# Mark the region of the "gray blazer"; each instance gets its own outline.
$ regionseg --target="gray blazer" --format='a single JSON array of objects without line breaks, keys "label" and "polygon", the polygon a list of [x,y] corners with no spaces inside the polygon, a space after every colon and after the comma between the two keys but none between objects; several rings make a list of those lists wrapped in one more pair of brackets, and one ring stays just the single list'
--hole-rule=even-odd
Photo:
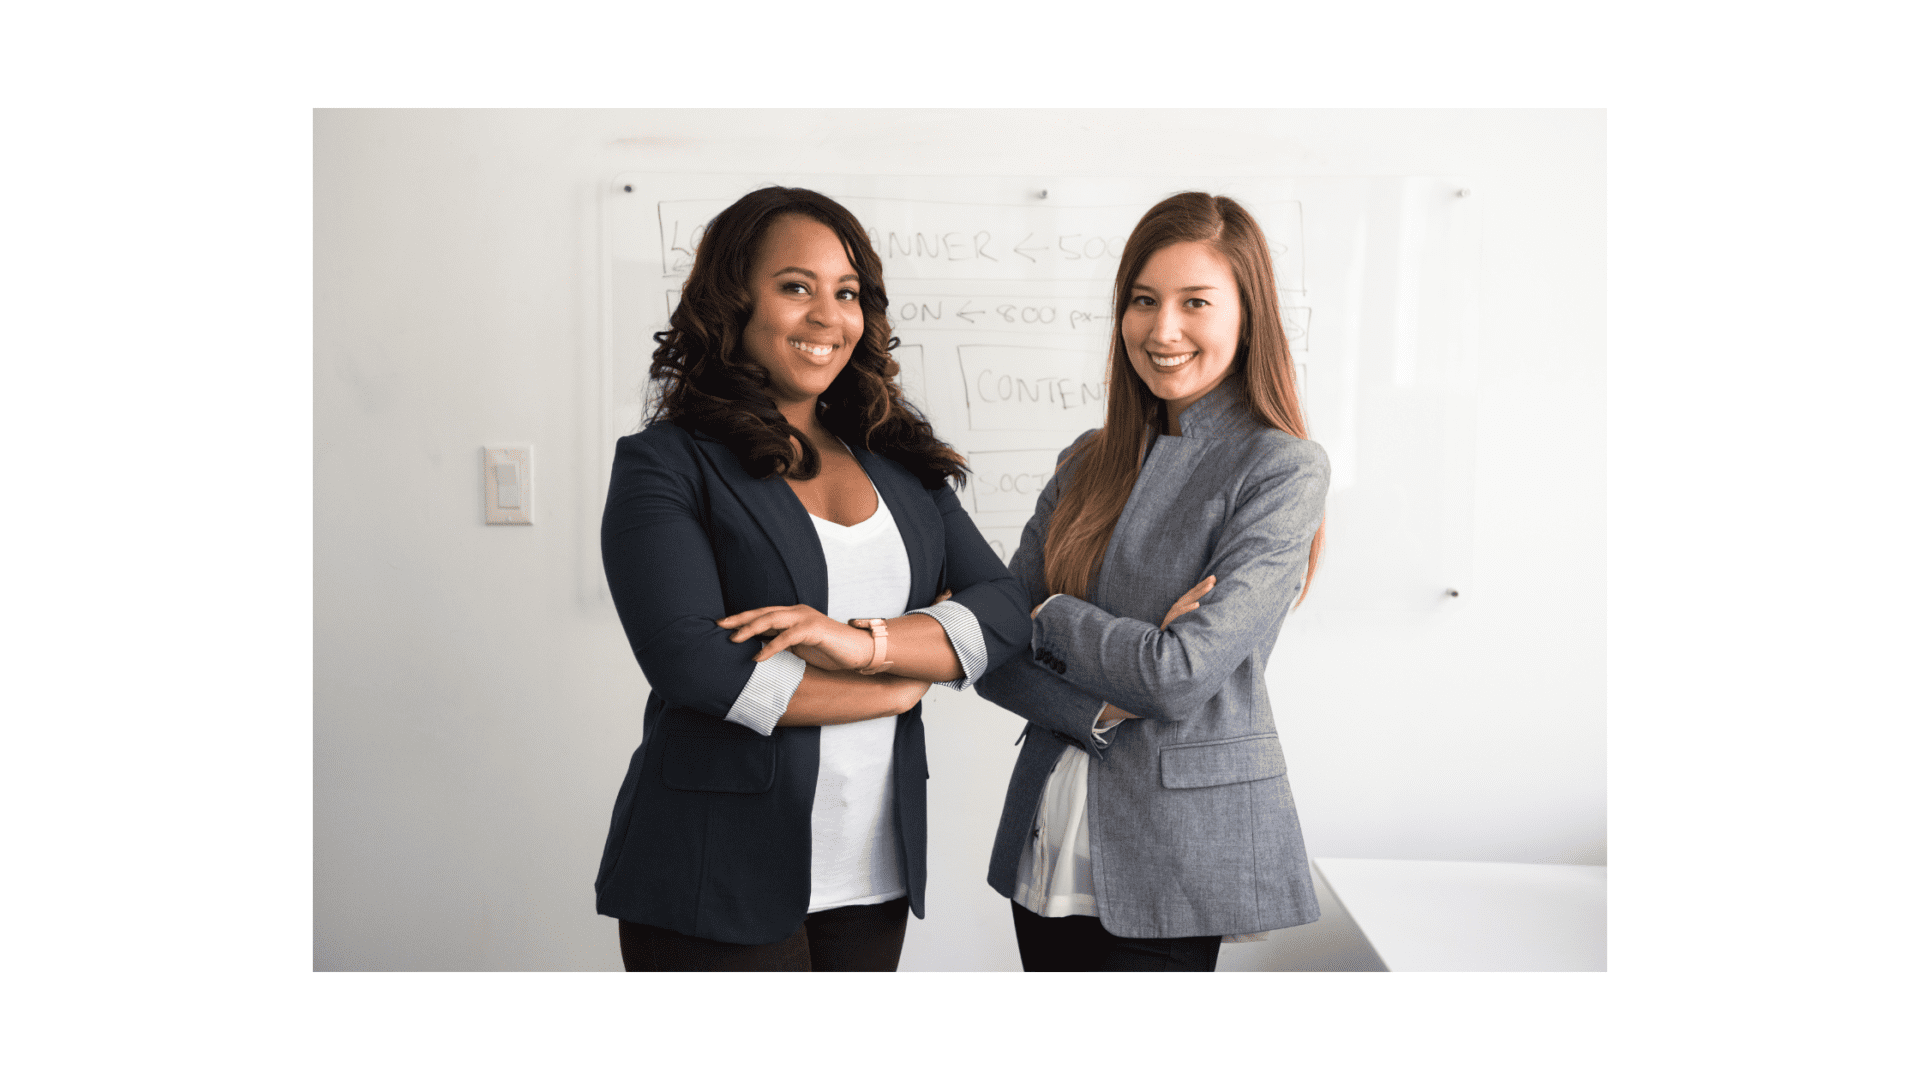
[{"label": "gray blazer", "polygon": [[[1120,937],[1154,938],[1253,933],[1315,921],[1319,911],[1265,683],[1266,663],[1285,614],[1302,586],[1310,542],[1323,517],[1330,468],[1319,445],[1258,424],[1247,409],[1241,377],[1235,376],[1182,413],[1182,435],[1154,440],[1086,600],[1060,595],[1033,622],[1030,655],[1014,657],[978,681],[979,693],[1028,720],[990,860],[988,884],[1009,898],[1052,769],[1070,742],[1089,751],[1088,811],[1094,897],[1102,927]],[[1045,486],[1010,567],[1034,605],[1047,598],[1041,560],[1050,517],[1073,466],[1066,465]],[[1177,597],[1211,573],[1219,579],[1197,608],[1161,631],[1158,624]],[[1091,743],[1091,726],[1104,701],[1140,715],[1112,731],[1105,749]]]}]

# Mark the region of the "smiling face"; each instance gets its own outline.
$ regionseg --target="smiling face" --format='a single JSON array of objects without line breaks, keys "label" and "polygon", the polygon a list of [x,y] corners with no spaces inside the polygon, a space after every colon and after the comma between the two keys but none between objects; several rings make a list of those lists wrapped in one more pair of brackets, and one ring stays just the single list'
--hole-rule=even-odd
[{"label": "smiling face", "polygon": [[1169,416],[1175,419],[1187,407],[1218,386],[1231,371],[1238,346],[1242,315],[1238,286],[1230,265],[1210,244],[1183,241],[1166,246],[1149,257],[1132,287],[1120,332],[1133,369],[1155,396],[1167,402]]},{"label": "smiling face", "polygon": [[859,279],[837,234],[825,224],[808,217],[790,214],[774,219],[760,241],[749,279],[753,308],[742,338],[745,351],[772,377],[768,391],[778,405],[809,407],[843,370],[864,330]]}]

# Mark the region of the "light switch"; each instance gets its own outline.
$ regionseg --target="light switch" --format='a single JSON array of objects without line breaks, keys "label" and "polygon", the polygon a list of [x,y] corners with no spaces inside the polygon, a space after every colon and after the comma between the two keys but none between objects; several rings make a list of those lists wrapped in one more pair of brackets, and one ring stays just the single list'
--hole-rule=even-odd
[{"label": "light switch", "polygon": [[496,490],[496,503],[501,508],[517,508],[521,507],[520,483],[517,464],[509,461],[495,464]]},{"label": "light switch", "polygon": [[483,448],[483,483],[486,524],[529,525],[533,523],[531,447],[526,445],[491,445]]}]

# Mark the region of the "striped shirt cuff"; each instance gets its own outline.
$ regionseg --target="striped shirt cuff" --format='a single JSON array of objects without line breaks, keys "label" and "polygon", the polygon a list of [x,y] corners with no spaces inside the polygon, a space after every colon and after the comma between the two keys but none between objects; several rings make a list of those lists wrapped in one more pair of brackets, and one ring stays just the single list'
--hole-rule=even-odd
[{"label": "striped shirt cuff", "polygon": [[771,736],[802,679],[807,665],[790,651],[783,651],[768,659],[755,664],[753,673],[726,716],[727,720],[740,724],[764,736]]},{"label": "striped shirt cuff", "polygon": [[967,607],[953,600],[946,600],[927,608],[915,609],[904,614],[926,613],[941,624],[962,666],[963,674],[960,679],[936,684],[956,690],[966,690],[985,672],[988,657],[982,632],[975,616]]}]

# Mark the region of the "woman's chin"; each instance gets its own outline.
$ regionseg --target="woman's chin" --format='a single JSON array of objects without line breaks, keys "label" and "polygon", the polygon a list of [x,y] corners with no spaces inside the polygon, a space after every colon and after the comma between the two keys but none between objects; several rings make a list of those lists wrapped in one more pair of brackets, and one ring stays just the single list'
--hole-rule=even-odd
[{"label": "woman's chin", "polygon": [[778,380],[767,389],[778,405],[798,404],[815,400],[829,388],[839,373],[837,369],[831,372],[810,372],[806,378]]},{"label": "woman's chin", "polygon": [[1183,373],[1167,374],[1156,373],[1155,377],[1145,380],[1150,391],[1156,397],[1165,401],[1174,401],[1188,396],[1199,384],[1199,380],[1188,378]]}]

